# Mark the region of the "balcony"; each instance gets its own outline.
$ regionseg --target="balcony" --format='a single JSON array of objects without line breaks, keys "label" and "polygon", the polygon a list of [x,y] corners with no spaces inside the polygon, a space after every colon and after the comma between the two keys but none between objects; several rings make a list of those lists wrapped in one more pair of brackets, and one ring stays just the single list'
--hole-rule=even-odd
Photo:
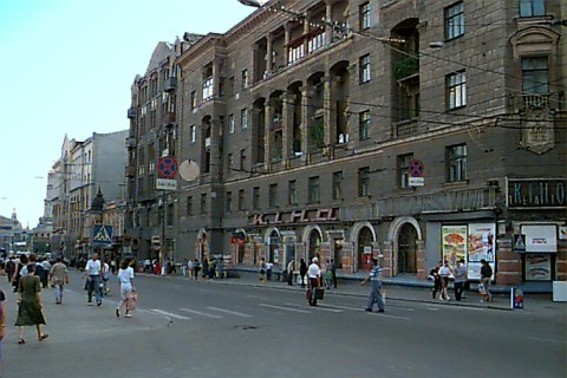
[{"label": "balcony", "polygon": [[164,119],[164,124],[167,126],[171,126],[175,125],[176,121],[176,113],[174,112],[169,112],[165,114]]},{"label": "balcony", "polygon": [[419,59],[413,56],[409,56],[398,60],[394,63],[394,76],[396,80],[402,80],[412,76],[419,73]]},{"label": "balcony", "polygon": [[171,92],[176,90],[177,86],[177,78],[173,77],[169,77],[171,78],[166,79],[163,84],[163,90],[166,92]]},{"label": "balcony", "polygon": [[127,110],[127,118],[132,119],[136,118],[137,112],[135,107],[132,107]]}]

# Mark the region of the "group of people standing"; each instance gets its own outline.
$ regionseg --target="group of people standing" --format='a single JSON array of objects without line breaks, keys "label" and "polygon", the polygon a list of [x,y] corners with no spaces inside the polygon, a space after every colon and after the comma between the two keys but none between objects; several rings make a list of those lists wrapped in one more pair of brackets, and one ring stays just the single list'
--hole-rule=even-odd
[{"label": "group of people standing", "polygon": [[[429,274],[429,279],[434,282],[434,286],[432,290],[432,298],[436,299],[439,292],[439,300],[450,301],[449,290],[449,282],[453,279],[454,294],[457,301],[464,299],[464,291],[468,285],[467,268],[464,259],[457,260],[457,264],[453,269],[447,260],[443,261],[441,266],[437,266],[432,269]],[[479,293],[481,297],[481,301],[485,302],[493,301],[493,297],[489,288],[493,273],[492,269],[487,261],[483,259],[481,262]]]}]

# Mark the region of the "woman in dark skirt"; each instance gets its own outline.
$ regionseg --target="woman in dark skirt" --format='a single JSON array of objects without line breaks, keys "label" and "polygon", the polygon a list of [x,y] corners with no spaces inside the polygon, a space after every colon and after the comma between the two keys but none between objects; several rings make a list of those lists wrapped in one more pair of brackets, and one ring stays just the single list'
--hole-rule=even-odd
[{"label": "woman in dark skirt", "polygon": [[35,326],[37,331],[38,340],[41,341],[47,339],[48,335],[42,332],[42,327],[40,326],[46,324],[42,309],[43,305],[40,293],[41,289],[40,278],[34,275],[35,269],[35,265],[32,264],[28,266],[28,275],[21,277],[19,282],[18,299],[18,312],[15,325],[19,327],[19,337],[18,344],[25,344],[24,333],[24,326]]}]

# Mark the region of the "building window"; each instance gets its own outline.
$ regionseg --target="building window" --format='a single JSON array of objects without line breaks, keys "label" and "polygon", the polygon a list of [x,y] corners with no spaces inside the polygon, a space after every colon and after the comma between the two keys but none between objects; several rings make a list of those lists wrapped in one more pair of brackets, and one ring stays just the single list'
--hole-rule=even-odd
[{"label": "building window", "polygon": [[537,57],[535,58],[522,58],[521,62],[522,74],[522,90],[524,94],[549,94],[548,81],[549,76],[548,71],[548,61],[546,57]]},{"label": "building window", "polygon": [[204,102],[209,100],[213,98],[214,93],[213,89],[214,89],[213,79],[212,75],[211,77],[208,77],[203,81],[202,86],[202,101]]},{"label": "building window", "polygon": [[197,108],[197,98],[196,91],[192,91],[190,95],[190,105],[192,110]]},{"label": "building window", "polygon": [[452,146],[447,148],[448,174],[448,182],[456,182],[463,181],[467,180],[467,148],[465,144],[460,145]]},{"label": "building window", "polygon": [[242,149],[240,152],[240,157],[239,168],[241,171],[245,171],[246,169],[246,149]]},{"label": "building window", "polygon": [[233,169],[234,165],[234,158],[233,153],[228,153],[227,156],[227,168],[229,172]]},{"label": "building window", "polygon": [[288,183],[288,205],[296,205],[297,203],[297,195],[296,184],[296,180],[290,180]]},{"label": "building window", "polygon": [[370,4],[371,3],[367,2],[359,6],[359,17],[360,29],[362,30],[370,28],[370,14],[371,16],[370,8]]},{"label": "building window", "polygon": [[226,192],[226,212],[231,214],[233,205],[232,202],[232,192]]},{"label": "building window", "polygon": [[192,207],[193,203],[193,199],[190,195],[188,198],[187,196],[186,211],[186,215],[189,216],[193,215],[193,209]]},{"label": "building window", "polygon": [[449,109],[454,109],[466,106],[467,101],[466,96],[466,79],[465,72],[461,72],[453,73],[447,76],[446,79],[447,90],[448,106]]},{"label": "building window", "polygon": [[319,177],[317,176],[313,176],[315,177],[310,177],[308,181],[308,203],[313,204],[319,203]]},{"label": "building window", "polygon": [[233,133],[235,132],[235,125],[234,114],[230,114],[228,118],[228,132],[232,134]]},{"label": "building window", "polygon": [[361,197],[366,197],[370,195],[370,169],[367,167],[363,167],[365,168],[360,168],[358,172],[358,196]]},{"label": "building window", "polygon": [[207,194],[201,194],[200,201],[200,214],[202,215],[206,214],[207,206]]},{"label": "building window", "polygon": [[460,2],[445,8],[445,39],[450,40],[458,37],[464,35],[465,30],[464,7],[463,3]]},{"label": "building window", "polygon": [[248,73],[247,69],[244,69],[241,74],[241,89],[244,90],[248,88],[249,86],[249,80]]},{"label": "building window", "polygon": [[278,185],[276,184],[271,184],[269,187],[269,207],[273,208],[276,207],[277,207],[278,195]]},{"label": "building window", "polygon": [[530,17],[545,16],[545,0],[520,0],[520,17]]},{"label": "building window", "polygon": [[333,183],[332,194],[332,199],[335,200],[341,200],[343,199],[342,188],[343,176],[343,172],[341,171],[337,171],[339,172],[334,172],[332,178]]},{"label": "building window", "polygon": [[360,113],[359,114],[359,139],[360,141],[365,140],[369,138],[370,125],[371,121],[370,115],[370,111],[367,110]]},{"label": "building window", "polygon": [[245,209],[245,191],[244,189],[240,189],[238,195],[238,210],[241,211]]},{"label": "building window", "polygon": [[260,189],[259,187],[255,187],[253,188],[252,199],[252,208],[256,210],[259,209],[260,205]]},{"label": "building window", "polygon": [[397,161],[398,166],[399,188],[410,188],[409,181],[410,174],[409,171],[410,163],[413,159],[413,154],[409,154],[405,155],[399,155]]},{"label": "building window", "polygon": [[190,128],[190,133],[189,131],[190,137],[190,142],[193,143],[196,141],[196,127],[195,125],[191,125]]},{"label": "building window", "polygon": [[228,81],[227,96],[230,97],[234,96],[235,92],[235,80],[234,76],[233,76],[228,79]]},{"label": "building window", "polygon": [[371,74],[370,55],[368,54],[361,57],[360,56],[359,63],[359,83],[361,84],[369,82],[371,79]]},{"label": "building window", "polygon": [[240,116],[241,122],[241,127],[242,129],[246,129],[248,126],[248,113],[247,109],[242,109],[241,112]]}]

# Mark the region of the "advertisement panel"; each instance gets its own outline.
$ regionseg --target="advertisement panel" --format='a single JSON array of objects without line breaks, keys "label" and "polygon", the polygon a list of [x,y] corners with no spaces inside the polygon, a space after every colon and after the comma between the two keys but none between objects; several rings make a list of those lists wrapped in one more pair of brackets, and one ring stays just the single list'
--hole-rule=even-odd
[{"label": "advertisement panel", "polygon": [[487,261],[491,267],[493,272],[495,272],[495,252],[496,248],[495,237],[495,224],[485,223],[481,223],[477,224],[469,224],[468,229],[468,239],[467,248],[468,256],[467,265],[468,277],[469,279],[478,280],[480,279],[481,260],[483,259]]},{"label": "advertisement panel", "polygon": [[551,255],[547,254],[527,254],[525,257],[525,261],[524,270],[525,280],[530,281],[549,281],[552,279],[551,260],[552,262]]},{"label": "advertisement panel", "polygon": [[462,258],[466,260],[466,243],[467,227],[464,225],[452,225],[448,226],[442,226],[442,257],[443,261],[449,261],[449,265],[452,267],[456,266],[456,262]]},{"label": "advertisement panel", "polygon": [[553,253],[557,252],[557,229],[555,225],[522,225],[522,234],[526,234],[526,252],[540,252]]}]

